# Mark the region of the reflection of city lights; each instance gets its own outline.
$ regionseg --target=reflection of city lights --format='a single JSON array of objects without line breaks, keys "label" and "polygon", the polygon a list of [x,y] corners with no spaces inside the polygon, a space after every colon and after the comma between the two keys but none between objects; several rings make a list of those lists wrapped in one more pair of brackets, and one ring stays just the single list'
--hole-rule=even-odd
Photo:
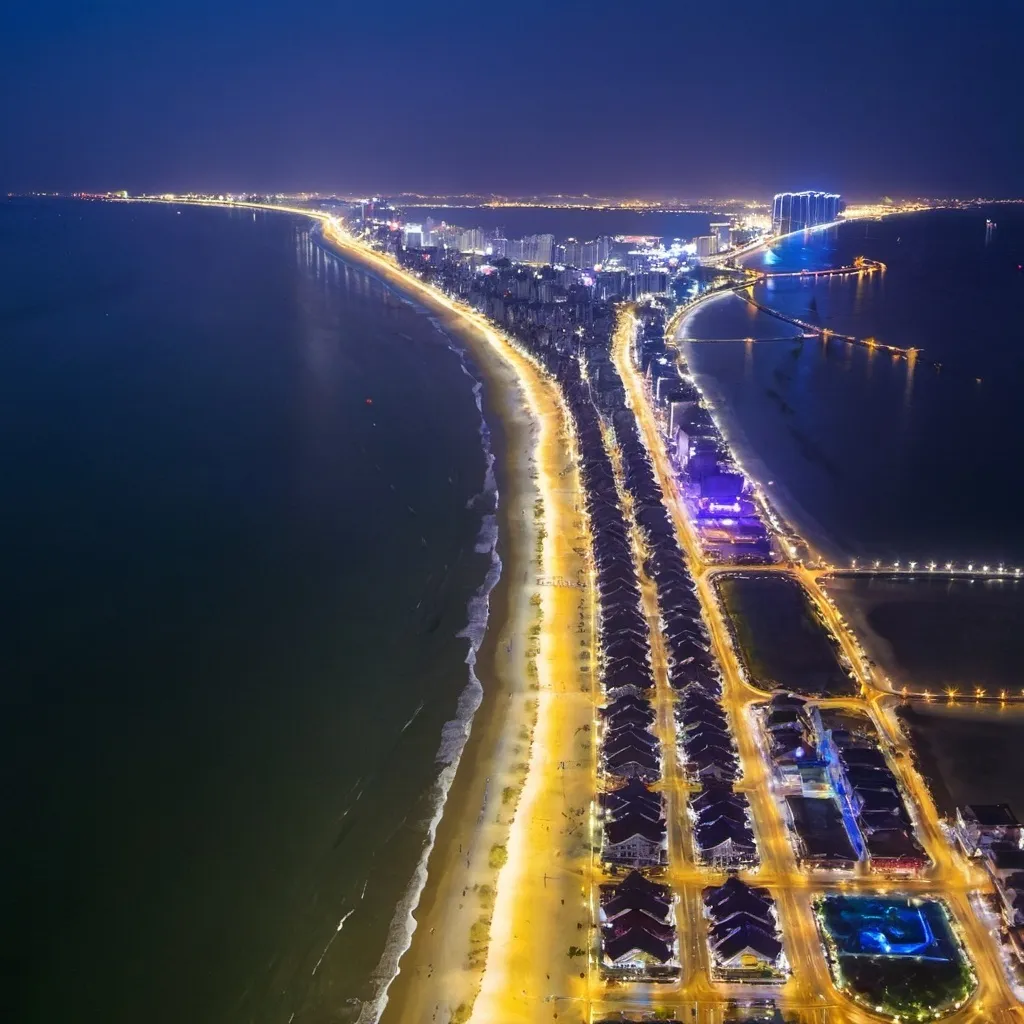
[{"label": "reflection of city lights", "polygon": [[[726,680],[725,696],[731,720],[748,723],[746,728],[736,731],[746,786],[756,823],[764,870],[778,880],[778,911],[787,952],[800,970],[781,991],[784,1006],[791,998],[798,1006],[829,991],[829,982],[808,895],[817,883],[795,865],[786,827],[770,794],[775,781],[766,774],[762,753],[754,738],[756,729],[748,714],[751,703],[757,699],[732,654],[720,613],[712,599],[707,575],[681,503],[668,502],[681,544],[690,559],[715,652]],[[911,798],[916,828],[934,861],[925,883],[942,892],[950,907],[953,924],[976,969],[978,990],[975,1009],[987,1019],[1005,1016],[1015,1004],[990,938],[991,928],[968,901],[976,883],[959,855],[949,848],[932,805],[917,773],[902,756],[910,749],[880,685],[872,682],[856,638],[849,632],[832,599],[819,588],[824,562],[813,568],[807,562],[788,569],[800,579],[851,665],[851,675],[859,681],[862,696],[844,699],[841,706],[866,712],[898,759],[891,764]],[[464,304],[448,298],[414,280],[383,257],[359,245],[360,253],[379,263],[414,288],[432,295],[528,362],[530,354],[494,332],[493,325]],[[648,446],[654,465],[660,462],[657,440],[658,426],[629,366],[628,352],[613,351],[613,358],[621,373],[642,433],[648,435]],[[878,888],[878,876],[867,873],[839,882],[845,890]],[[523,856],[526,844],[521,844],[518,855],[511,858],[519,872],[537,873],[538,865]],[[546,506],[558,502],[557,489],[542,473],[541,484]],[[498,973],[510,985],[508,961],[495,955]],[[789,535],[779,540],[795,560],[797,550]],[[545,544],[544,563],[548,563],[558,545]],[[301,208],[290,211],[325,220],[324,216]],[[704,885],[707,879],[700,874],[683,885]],[[551,383],[539,366],[532,364],[547,388]],[[516,914],[511,912],[506,919],[506,939]],[[978,685],[972,692],[981,700],[986,691]],[[951,700],[959,693],[955,686],[945,690]],[[776,529],[782,525],[770,514],[765,517]],[[528,392],[525,403],[529,409],[535,397]],[[933,694],[926,689],[920,695],[930,702]],[[1000,564],[996,571],[1007,576],[1010,571]],[[530,784],[539,788],[543,781],[535,777]],[[999,690],[999,701],[1005,701],[1007,690]],[[927,562],[929,571],[935,571],[936,562]],[[953,570],[953,562],[946,562],[946,572]],[[968,563],[967,572],[974,571],[974,563]],[[586,982],[589,1001],[591,977]],[[505,905],[510,905],[506,884]],[[908,562],[912,572],[918,563]],[[1022,570],[1012,570],[1018,579]],[[651,447],[651,430],[656,443]]]}]

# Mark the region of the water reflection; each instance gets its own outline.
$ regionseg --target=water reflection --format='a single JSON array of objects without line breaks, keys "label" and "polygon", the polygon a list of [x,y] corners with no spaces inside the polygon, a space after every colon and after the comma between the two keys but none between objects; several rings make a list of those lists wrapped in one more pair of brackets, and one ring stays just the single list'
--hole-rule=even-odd
[{"label": "water reflection", "polygon": [[[1024,557],[1024,537],[1017,526],[1024,487],[1011,470],[1024,446],[1024,427],[1008,414],[1018,400],[1015,383],[1024,373],[1024,349],[1014,341],[1018,306],[1024,296],[1024,278],[1001,279],[982,262],[983,247],[975,213],[973,222],[916,220],[846,227],[835,246],[818,252],[822,265],[845,265],[859,254],[887,262],[887,273],[822,280],[779,279],[756,291],[787,315],[803,319],[813,297],[821,327],[863,338],[871,335],[924,352],[882,360],[877,348],[860,350],[833,337],[824,342],[743,344],[687,345],[690,366],[713,395],[741,448],[741,458],[778,483],[781,507],[817,545],[835,558],[998,560],[1017,565]],[[731,296],[699,308],[686,325],[692,337],[772,339],[791,328]],[[769,260],[775,270],[798,266],[808,254],[778,251]],[[999,242],[1006,246],[1002,216]],[[1016,237],[1024,239],[1024,219]]]}]

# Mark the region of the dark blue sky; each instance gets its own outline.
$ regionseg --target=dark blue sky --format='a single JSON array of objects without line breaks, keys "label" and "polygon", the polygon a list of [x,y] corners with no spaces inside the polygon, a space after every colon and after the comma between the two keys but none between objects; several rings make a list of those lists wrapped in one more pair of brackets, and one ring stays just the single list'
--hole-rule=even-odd
[{"label": "dark blue sky", "polygon": [[780,188],[823,187],[854,196],[917,193],[1016,195],[1024,193],[1024,1],[1014,0],[890,0],[886,2],[671,2],[394,0],[379,3],[182,0],[172,4],[101,0],[10,0],[0,24],[0,191],[245,189],[550,191],[687,195],[772,192]]}]

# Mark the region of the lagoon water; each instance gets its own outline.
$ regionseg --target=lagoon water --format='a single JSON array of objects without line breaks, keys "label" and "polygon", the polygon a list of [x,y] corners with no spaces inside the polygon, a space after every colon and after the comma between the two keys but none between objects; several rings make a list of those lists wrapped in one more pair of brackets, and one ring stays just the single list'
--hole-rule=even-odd
[{"label": "lagoon water", "polygon": [[[5,948],[12,1019],[25,1022],[316,1024],[352,1020],[380,983],[376,973],[438,807],[439,748],[461,734],[452,724],[467,686],[467,601],[494,578],[485,451],[471,367],[430,320],[365,273],[320,250],[303,221],[276,214],[155,206],[13,201],[0,204],[0,372],[3,472],[2,754],[8,783],[4,835]],[[767,257],[778,267],[836,265],[862,254],[888,263],[885,278],[781,283],[762,289],[766,303],[846,332],[924,349],[914,366],[845,346],[777,342],[688,345],[688,359],[721,409],[741,456],[801,528],[831,556],[1024,561],[1019,468],[1024,432],[1017,410],[1024,351],[1018,311],[1024,298],[1024,218],[1012,207],[848,225],[834,235],[795,239]],[[690,319],[697,337],[779,337],[789,327],[724,298]],[[570,227],[582,236],[641,229],[591,215]],[[507,233],[545,231],[545,211],[527,211]],[[999,224],[986,241],[985,216]],[[460,210],[456,222],[483,223]]]},{"label": "lagoon water", "polygon": [[493,506],[472,370],[428,317],[370,276],[318,248],[305,221],[283,215],[132,204],[9,201],[0,204],[0,387],[4,599],[0,669],[5,779],[4,878],[6,1001],[12,1021],[176,1024],[345,1021],[368,999],[399,901],[407,892],[438,806],[439,747],[457,748],[460,729],[451,724],[468,683],[467,603],[496,568],[484,519]]},{"label": "lagoon water", "polygon": [[[756,289],[758,302],[845,334],[922,350],[914,363],[838,342],[733,341],[686,345],[686,356],[708,394],[719,405],[727,431],[743,461],[806,536],[837,564],[853,558],[993,562],[1024,566],[1024,533],[1019,528],[1024,489],[1020,466],[1024,443],[1024,420],[1019,411],[1024,365],[1024,269],[1024,211],[1018,206],[999,206],[981,210],[930,212],[872,222],[852,222],[828,233],[795,236],[751,260],[766,269],[787,270],[849,265],[858,254],[883,261],[888,268],[884,275],[818,280],[778,279]],[[757,311],[738,297],[710,301],[689,319],[686,333],[695,338],[791,338],[797,329]],[[986,218],[997,222],[994,231],[986,232]]]},{"label": "lagoon water", "polygon": [[[922,350],[913,362],[836,341],[753,340],[686,344],[686,357],[717,411],[739,457],[797,528],[835,564],[903,561],[1024,567],[1024,532],[1020,528],[1024,496],[1024,418],[1019,414],[1024,365],[1024,208],[1008,205],[968,211],[937,211],[870,222],[853,222],[826,233],[792,236],[773,249],[748,258],[755,266],[785,271],[850,265],[859,254],[886,263],[884,275],[818,279],[780,278],[755,288],[758,303],[844,334]],[[1024,634],[1024,591],[1012,583],[845,579],[830,587],[885,676],[916,688],[974,687],[1019,692],[1019,637]],[[764,314],[739,298],[726,296],[701,307],[685,324],[692,338],[792,338],[797,328]],[[1019,734],[1019,720],[999,719],[1011,743]]]}]

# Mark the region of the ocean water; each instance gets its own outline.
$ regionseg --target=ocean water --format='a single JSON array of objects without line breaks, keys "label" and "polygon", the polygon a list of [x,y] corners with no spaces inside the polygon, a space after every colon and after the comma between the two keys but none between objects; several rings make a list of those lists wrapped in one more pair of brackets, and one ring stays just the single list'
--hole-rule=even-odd
[{"label": "ocean water", "polygon": [[[1024,442],[1024,419],[1019,415],[1024,349],[1020,310],[1024,305],[1024,208],[1001,205],[983,210],[930,212],[872,222],[853,222],[828,233],[796,236],[751,260],[769,269],[784,270],[848,265],[859,254],[884,261],[885,275],[814,280],[778,279],[756,289],[758,302],[842,333],[922,350],[913,362],[839,342],[778,340],[722,341],[686,345],[686,355],[707,394],[714,400],[741,460],[806,536],[837,564],[859,559],[973,562],[1024,566],[1024,533],[1019,528],[1024,490],[1020,465]],[[687,334],[696,339],[791,339],[796,329],[733,297],[724,297],[699,308],[686,324]],[[997,222],[994,231],[986,232],[986,218]]]},{"label": "ocean water", "polygon": [[4,904],[8,1009],[18,1022],[317,1022],[353,1020],[378,997],[407,936],[426,849],[480,690],[471,667],[497,574],[494,462],[474,368],[435,321],[372,276],[320,249],[306,221],[284,215],[132,204],[9,201],[0,203],[0,383],[3,603],[0,681],[5,779]]}]

